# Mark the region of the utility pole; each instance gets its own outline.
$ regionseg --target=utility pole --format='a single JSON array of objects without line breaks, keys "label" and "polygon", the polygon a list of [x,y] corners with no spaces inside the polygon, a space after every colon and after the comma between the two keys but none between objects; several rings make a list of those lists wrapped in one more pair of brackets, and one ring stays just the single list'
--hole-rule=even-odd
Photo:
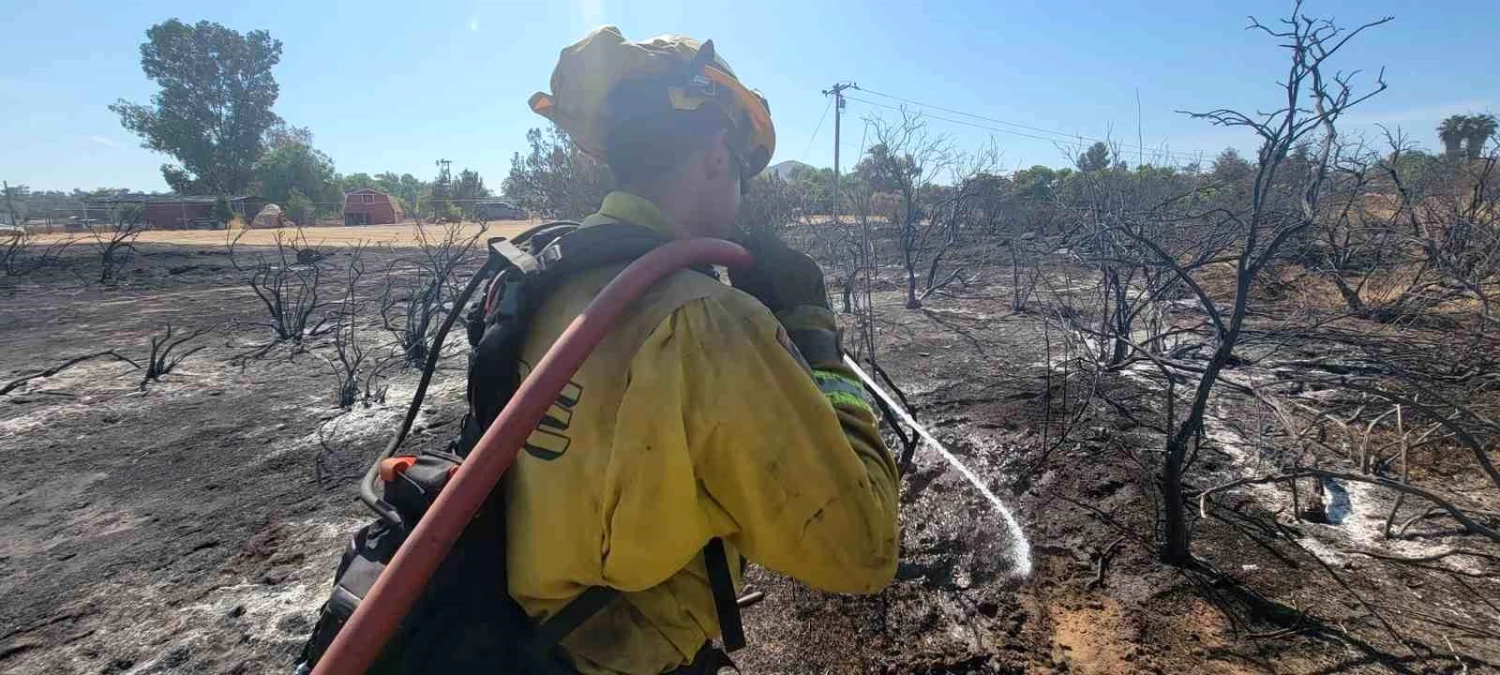
[{"label": "utility pole", "polygon": [[841,112],[845,105],[843,90],[851,88],[857,88],[857,84],[850,82],[834,84],[831,89],[821,92],[826,96],[830,94],[834,96],[835,125],[833,203],[833,214],[835,227],[839,226],[841,209],[840,194],[840,148]]},{"label": "utility pole", "polygon": [[17,215],[13,201],[12,193],[6,180],[3,184],[7,206],[9,211],[12,226],[22,226],[17,220]]},{"label": "utility pole", "polygon": [[435,163],[439,170],[437,178],[434,182],[432,193],[431,206],[433,210],[433,221],[437,222],[441,220],[444,214],[439,211],[444,211],[451,203],[451,175],[450,170],[451,160],[439,159]]}]

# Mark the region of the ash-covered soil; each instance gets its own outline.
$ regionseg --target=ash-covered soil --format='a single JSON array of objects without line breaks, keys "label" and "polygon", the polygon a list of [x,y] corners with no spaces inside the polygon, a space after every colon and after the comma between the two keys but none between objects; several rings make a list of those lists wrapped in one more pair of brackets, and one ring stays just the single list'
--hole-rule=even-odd
[{"label": "ash-covered soil", "polygon": [[[735,656],[747,673],[1180,673],[1483,672],[1500,664],[1500,565],[1495,558],[1444,559],[1424,568],[1395,564],[1359,554],[1371,550],[1414,555],[1457,545],[1495,551],[1435,526],[1414,542],[1392,546],[1376,534],[1391,498],[1361,485],[1329,485],[1341,515],[1324,526],[1289,519],[1283,487],[1246,488],[1224,496],[1194,532],[1202,570],[1166,567],[1154,561],[1154,475],[1161,449],[1146,385],[1125,375],[1097,383],[1064,370],[1071,346],[1037,314],[1010,314],[1004,272],[995,269],[970,287],[929,297],[923,310],[904,310],[895,286],[877,286],[878,358],[911,399],[916,417],[1016,511],[1029,538],[1031,576],[1017,576],[1015,548],[992,505],[938,454],[920,448],[902,486],[903,557],[895,584],[877,596],[839,598],[759,569],[750,579],[768,598],[746,614],[751,647]],[[354,498],[354,480],[397,423],[416,381],[414,371],[394,376],[384,404],[338,410],[321,337],[300,354],[283,347],[241,364],[235,358],[267,341],[263,310],[221,249],[151,244],[114,288],[93,284],[82,253],[69,260],[79,274],[56,268],[0,282],[0,383],[82,354],[111,349],[138,361],[162,326],[217,328],[176,371],[141,389],[141,372],[115,360],[93,360],[0,396],[0,666],[6,673],[286,673],[324,597],[335,560],[349,532],[367,517]],[[1262,460],[1253,413],[1228,400],[1219,405],[1193,479],[1202,487],[1253,474]],[[412,442],[443,443],[462,411],[462,357],[456,351],[438,377]],[[1077,403],[1096,386],[1115,402],[1070,425]],[[389,339],[371,322],[364,334],[372,341]],[[1276,543],[1278,531],[1303,546]]]}]

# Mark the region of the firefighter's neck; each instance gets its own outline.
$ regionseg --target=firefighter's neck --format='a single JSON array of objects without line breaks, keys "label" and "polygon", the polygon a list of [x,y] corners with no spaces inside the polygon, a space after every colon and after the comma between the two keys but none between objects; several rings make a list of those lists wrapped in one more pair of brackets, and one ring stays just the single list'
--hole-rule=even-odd
[{"label": "firefighter's neck", "polygon": [[639,195],[653,203],[660,211],[664,219],[664,227],[672,237],[682,239],[709,235],[703,231],[701,212],[694,193],[684,186],[678,186],[674,184],[657,189],[646,189]]},{"label": "firefighter's neck", "polygon": [[731,234],[739,201],[738,182],[722,165],[714,170],[697,172],[687,171],[680,172],[672,179],[656,185],[643,186],[638,195],[652,202],[664,216],[666,230],[676,239],[703,237],[727,238]]}]

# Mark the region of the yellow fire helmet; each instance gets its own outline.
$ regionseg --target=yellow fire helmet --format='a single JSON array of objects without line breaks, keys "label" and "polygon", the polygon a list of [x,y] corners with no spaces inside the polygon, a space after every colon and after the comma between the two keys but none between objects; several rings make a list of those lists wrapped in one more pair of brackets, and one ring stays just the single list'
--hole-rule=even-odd
[{"label": "yellow fire helmet", "polygon": [[775,133],[766,99],[760,93],[743,85],[726,62],[716,55],[712,40],[702,42],[680,35],[662,35],[639,43],[626,40],[616,26],[603,26],[562,51],[551,78],[551,94],[539,92],[530,97],[530,109],[559,125],[585,153],[604,161],[610,134],[624,122],[677,111],[697,111],[706,103],[720,110],[728,122],[731,140],[747,171],[747,178],[766,168],[775,149]]}]

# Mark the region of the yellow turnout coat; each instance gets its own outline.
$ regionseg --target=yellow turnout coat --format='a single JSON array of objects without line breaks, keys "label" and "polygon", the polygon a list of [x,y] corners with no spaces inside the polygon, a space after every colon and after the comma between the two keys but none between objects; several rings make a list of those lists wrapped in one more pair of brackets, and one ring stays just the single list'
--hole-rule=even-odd
[{"label": "yellow turnout coat", "polygon": [[[731,560],[737,555],[826,591],[874,593],[891,581],[897,561],[897,470],[876,429],[875,418],[851,372],[838,363],[805,363],[787,338],[785,330],[835,329],[831,312],[801,307],[779,321],[756,299],[703,273],[683,270],[656,284],[593,352],[532,436],[506,479],[510,592],[534,618],[550,617],[589,586],[606,585],[625,592],[561,643],[582,673],[653,674],[683,665],[720,630],[700,550],[712,537],[723,537]],[[568,324],[624,265],[586,272],[564,283],[536,313],[523,353],[522,373],[542,356]],[[622,221],[662,229],[664,217],[649,201],[617,191],[583,225]]]}]

